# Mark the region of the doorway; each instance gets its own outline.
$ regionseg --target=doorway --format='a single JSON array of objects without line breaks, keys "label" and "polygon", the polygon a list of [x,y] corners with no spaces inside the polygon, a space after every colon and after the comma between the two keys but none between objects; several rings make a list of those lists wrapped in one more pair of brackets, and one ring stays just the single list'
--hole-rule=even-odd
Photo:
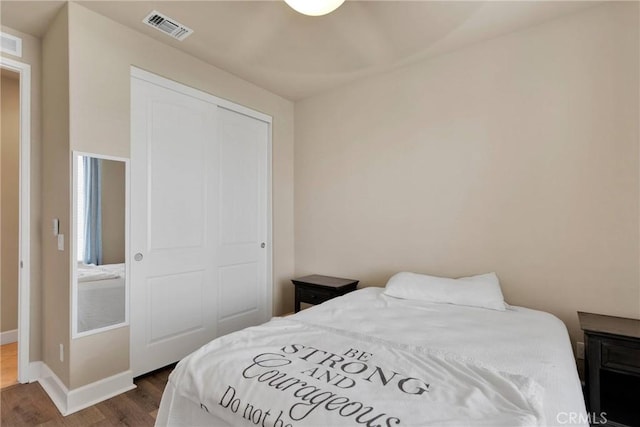
[{"label": "doorway", "polygon": [[0,336],[1,388],[17,383],[18,300],[18,275],[19,271],[18,248],[19,237],[18,233],[19,225],[19,127],[20,123],[19,110],[19,96],[20,74],[3,68],[0,72],[0,94],[1,102],[0,109],[2,116],[0,122],[1,131],[0,146],[0,280],[1,287]]},{"label": "doorway", "polygon": [[23,383],[33,379],[29,369],[30,263],[30,86],[30,65],[2,57],[0,61],[0,75],[2,79],[0,89],[2,116],[0,123],[1,142],[0,159],[0,286],[1,295],[0,342],[2,349],[0,353],[2,368],[1,387],[19,382]]}]

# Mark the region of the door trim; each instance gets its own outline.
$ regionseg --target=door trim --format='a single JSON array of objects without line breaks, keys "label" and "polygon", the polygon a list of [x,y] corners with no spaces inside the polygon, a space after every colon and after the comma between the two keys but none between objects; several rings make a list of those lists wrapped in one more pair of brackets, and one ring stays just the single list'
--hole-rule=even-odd
[{"label": "door trim", "polygon": [[18,288],[18,382],[25,383],[36,378],[31,378],[29,366],[30,324],[30,271],[31,265],[30,258],[30,223],[31,219],[30,210],[30,178],[31,128],[31,65],[3,57],[0,60],[0,67],[19,73],[20,131],[19,142],[20,146],[19,155],[20,159],[19,164],[19,263],[20,261]]}]

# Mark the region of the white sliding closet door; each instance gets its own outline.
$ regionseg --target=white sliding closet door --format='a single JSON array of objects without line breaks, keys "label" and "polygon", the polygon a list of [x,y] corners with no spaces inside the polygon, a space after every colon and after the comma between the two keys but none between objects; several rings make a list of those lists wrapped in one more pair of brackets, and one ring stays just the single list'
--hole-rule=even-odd
[{"label": "white sliding closet door", "polygon": [[259,323],[270,315],[266,302],[268,298],[267,291],[267,256],[266,245],[267,227],[266,214],[267,210],[268,124],[248,116],[220,107],[218,113],[220,153],[219,212],[218,280],[219,286],[218,310],[219,316],[218,326],[220,335]]},{"label": "white sliding closet door", "polygon": [[131,82],[132,110],[131,177],[131,327],[131,368],[135,377],[178,360],[219,335],[266,321],[271,315],[271,291],[269,246],[268,179],[269,123],[220,106],[215,97],[154,76],[152,82],[137,77],[134,69]]}]

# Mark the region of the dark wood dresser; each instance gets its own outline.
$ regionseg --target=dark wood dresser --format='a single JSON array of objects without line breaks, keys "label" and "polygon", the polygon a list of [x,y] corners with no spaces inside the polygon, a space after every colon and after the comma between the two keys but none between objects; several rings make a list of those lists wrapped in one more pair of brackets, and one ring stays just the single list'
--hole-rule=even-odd
[{"label": "dark wood dresser", "polygon": [[328,300],[345,294],[355,290],[359,281],[355,280],[318,275],[310,275],[291,280],[295,287],[295,312],[299,312],[301,303],[302,302],[310,304],[319,304]]},{"label": "dark wood dresser", "polygon": [[585,372],[587,405],[592,418],[592,424],[601,424],[606,420],[606,425],[615,426],[640,426],[640,320],[589,313],[578,312],[580,324],[585,336]]}]

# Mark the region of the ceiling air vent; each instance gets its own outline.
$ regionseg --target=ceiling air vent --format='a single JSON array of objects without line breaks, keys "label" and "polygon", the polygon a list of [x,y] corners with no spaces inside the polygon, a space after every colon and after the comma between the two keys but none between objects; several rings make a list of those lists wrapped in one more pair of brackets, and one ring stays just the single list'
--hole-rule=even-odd
[{"label": "ceiling air vent", "polygon": [[22,55],[22,39],[0,31],[0,51],[7,53],[14,56],[21,57]]},{"label": "ceiling air vent", "polygon": [[151,12],[144,18],[143,23],[155,28],[160,31],[176,39],[181,41],[193,33],[193,30],[162,14],[154,10]]}]

